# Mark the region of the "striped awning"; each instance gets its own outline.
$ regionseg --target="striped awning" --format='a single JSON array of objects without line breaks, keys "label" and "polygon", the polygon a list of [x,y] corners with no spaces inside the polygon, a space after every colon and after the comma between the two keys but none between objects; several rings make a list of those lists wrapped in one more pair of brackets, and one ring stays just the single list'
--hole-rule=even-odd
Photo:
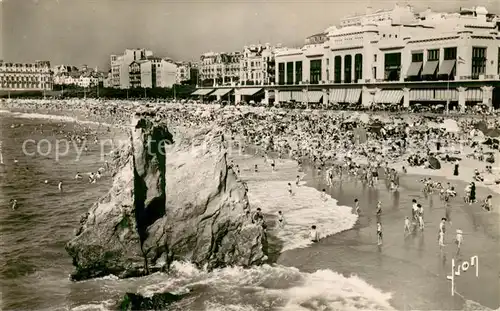
[{"label": "striped awning", "polygon": [[241,95],[248,96],[252,96],[256,94],[262,90],[262,88],[242,88],[237,92]]},{"label": "striped awning", "polygon": [[481,89],[479,88],[472,88],[466,90],[466,101],[482,101],[483,97],[483,93]]},{"label": "striped awning", "polygon": [[423,65],[423,62],[412,62],[409,68],[407,73],[407,77],[419,76],[421,70]]},{"label": "striped awning", "polygon": [[422,71],[422,75],[434,75],[436,72],[437,68],[439,64],[439,61],[427,61]]},{"label": "striped awning", "polygon": [[321,100],[323,96],[323,92],[321,91],[309,91],[306,96],[309,103],[317,103],[321,102]]},{"label": "striped awning", "polygon": [[380,91],[376,93],[374,98],[374,102],[380,104],[382,103],[387,104],[400,104],[404,94],[402,90],[380,90]]},{"label": "striped awning", "polygon": [[434,89],[411,89],[410,92],[410,101],[430,101],[434,100]]},{"label": "striped awning", "polygon": [[449,76],[455,66],[456,60],[444,60],[441,65],[439,69],[438,75],[444,75]]},{"label": "striped awning", "polygon": [[297,102],[305,102],[306,100],[305,96],[303,91],[291,91],[291,100],[293,100]]},{"label": "striped awning", "polygon": [[458,99],[458,91],[455,89],[436,89],[435,92],[435,99],[437,100],[441,100],[445,101],[448,100],[453,101],[457,101]]},{"label": "striped awning", "polygon": [[203,96],[207,95],[213,91],[215,89],[199,89],[194,92],[190,94],[192,95],[196,95]]},{"label": "striped awning", "polygon": [[231,92],[234,89],[217,89],[210,95],[213,96],[224,96]]},{"label": "striped awning", "polygon": [[350,104],[354,104],[358,103],[361,95],[362,90],[360,89],[347,89],[346,93],[345,102]]},{"label": "striped awning", "polygon": [[330,90],[329,101],[331,103],[341,103],[345,102],[346,94],[346,89],[332,89],[334,90]]},{"label": "striped awning", "polygon": [[289,91],[279,91],[278,96],[279,102],[289,102],[291,99],[291,92]]}]

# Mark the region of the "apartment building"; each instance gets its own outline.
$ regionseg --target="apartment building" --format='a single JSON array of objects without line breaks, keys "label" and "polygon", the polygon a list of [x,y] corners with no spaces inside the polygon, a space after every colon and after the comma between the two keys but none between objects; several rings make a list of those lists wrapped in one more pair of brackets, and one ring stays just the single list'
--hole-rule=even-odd
[{"label": "apartment building", "polygon": [[269,85],[275,82],[275,61],[274,56],[277,48],[267,43],[264,45],[252,45],[244,47],[240,64],[240,84],[245,85]]},{"label": "apartment building", "polygon": [[240,62],[243,57],[242,53],[238,51],[239,52],[223,53],[217,53],[211,52],[203,54],[200,58],[199,73],[199,79],[201,84],[205,85],[228,85],[239,81],[240,75]]},{"label": "apartment building", "polygon": [[162,58],[149,56],[145,59],[132,62],[129,66],[129,74],[130,88],[154,88],[158,87],[167,88],[171,87],[176,83],[177,67],[174,61],[168,58]]},{"label": "apartment building", "polygon": [[111,87],[117,88],[126,89],[131,87],[131,83],[129,75],[130,65],[134,62],[146,59],[148,57],[154,56],[153,55],[152,51],[144,49],[126,49],[123,54],[119,55],[110,55],[111,78],[110,83]]},{"label": "apartment building", "polygon": [[0,90],[52,90],[53,84],[52,73],[49,61],[37,61],[33,63],[16,63],[0,61]]}]

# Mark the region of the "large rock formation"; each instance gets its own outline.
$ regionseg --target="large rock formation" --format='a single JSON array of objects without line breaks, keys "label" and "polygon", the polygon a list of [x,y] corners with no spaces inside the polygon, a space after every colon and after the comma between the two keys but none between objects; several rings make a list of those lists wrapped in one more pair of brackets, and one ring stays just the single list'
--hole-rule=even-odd
[{"label": "large rock formation", "polygon": [[73,279],[78,280],[113,274],[120,277],[138,276],[164,269],[174,260],[188,260],[201,266],[206,265],[211,268],[233,265],[248,266],[261,263],[266,260],[266,238],[262,228],[245,220],[245,214],[249,207],[246,186],[227,165],[223,136],[215,129],[203,129],[194,134],[179,134],[174,137],[168,130],[166,124],[150,116],[135,114],[130,132],[130,144],[116,152],[114,162],[116,169],[112,188],[109,193],[90,208],[75,236],[66,246],[76,268]]}]

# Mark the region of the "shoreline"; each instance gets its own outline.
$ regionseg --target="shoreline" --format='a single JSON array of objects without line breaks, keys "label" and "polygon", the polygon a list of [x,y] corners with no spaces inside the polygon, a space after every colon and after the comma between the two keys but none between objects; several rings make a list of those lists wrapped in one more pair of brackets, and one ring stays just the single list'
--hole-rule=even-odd
[{"label": "shoreline", "polygon": [[[314,179],[313,175],[310,170],[308,170],[306,164],[302,167],[307,169],[305,171],[306,174],[305,179],[307,183],[306,186],[314,188],[320,191],[321,187],[321,184],[318,184],[316,188],[311,184],[315,182],[317,183],[321,181],[320,180],[314,181]],[[354,227],[333,235],[325,238],[325,243],[328,242],[327,244],[329,243],[333,243],[334,238],[341,235],[345,232],[349,232],[354,230],[357,229],[355,224],[355,226]],[[336,198],[332,195],[332,199],[333,198],[337,200],[339,205],[343,205],[341,200],[340,200]],[[369,281],[371,285],[372,284],[378,288],[382,288],[381,287],[371,281]],[[292,249],[285,252],[294,252],[298,251],[298,249]],[[316,247],[316,245],[312,245],[304,249],[310,249]],[[477,184],[478,190],[478,194],[479,192],[479,188],[483,186],[484,185]],[[438,178],[442,178],[447,179],[445,176],[441,176]],[[413,174],[409,174],[406,176],[413,176]],[[335,271],[335,267],[331,268],[331,269]],[[289,182],[293,182],[293,180],[288,180]],[[271,157],[272,153],[269,153],[270,157]],[[317,244],[321,246],[321,242]],[[283,253],[279,255],[283,255],[285,253]],[[420,175],[415,175],[416,176],[422,176]],[[410,169],[408,170],[410,173]],[[457,180],[453,180],[451,181],[455,181]],[[459,190],[460,192],[460,189],[456,189]],[[460,180],[460,178],[457,179]],[[251,156],[254,157],[256,156]],[[467,181],[462,181],[465,182]]]}]

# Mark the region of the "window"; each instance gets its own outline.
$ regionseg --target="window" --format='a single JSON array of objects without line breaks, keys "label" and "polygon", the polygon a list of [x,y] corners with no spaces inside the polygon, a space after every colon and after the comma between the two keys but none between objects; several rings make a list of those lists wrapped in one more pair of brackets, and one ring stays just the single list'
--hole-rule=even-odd
[{"label": "window", "polygon": [[302,81],[302,61],[296,61],[295,64],[295,80],[296,84],[300,84],[298,83]]},{"label": "window", "polygon": [[285,83],[285,63],[279,63],[278,66],[278,81],[279,85],[284,85]]},{"label": "window", "polygon": [[497,67],[497,72],[500,76],[500,46],[498,49],[497,65],[498,69]]},{"label": "window", "polygon": [[313,84],[318,84],[321,79],[322,64],[322,60],[321,59],[319,60],[311,60],[310,63],[310,83]]},{"label": "window", "polygon": [[330,81],[330,73],[328,67],[326,70],[326,81]]},{"label": "window", "polygon": [[435,50],[428,50],[428,55],[427,60],[430,61],[438,61],[439,59],[439,50],[437,49],[433,49]]},{"label": "window", "polygon": [[480,47],[473,47],[472,52],[472,76],[475,80],[476,79],[481,75],[485,73],[486,65],[486,48]]},{"label": "window", "polygon": [[351,83],[352,77],[352,56],[350,55],[346,55],[344,58],[344,82],[347,83]]},{"label": "window", "polygon": [[423,62],[423,53],[419,52],[415,53],[412,53],[412,62]]},{"label": "window", "polygon": [[377,54],[374,54],[374,62],[377,62]]},{"label": "window", "polygon": [[444,60],[456,60],[457,56],[457,48],[455,47],[451,47],[453,48],[444,48]]},{"label": "window", "polygon": [[341,76],[342,60],[341,56],[336,56],[334,60],[334,82],[337,83],[341,83]]},{"label": "window", "polygon": [[397,81],[400,79],[401,63],[401,53],[388,53],[386,54],[385,55],[384,64],[384,68],[385,74],[384,79],[388,81]]},{"label": "window", "polygon": [[362,54],[356,54],[355,57],[355,80],[356,82],[362,79],[363,73],[363,58]]},{"label": "window", "polygon": [[291,85],[293,85],[294,75],[294,63],[292,62],[287,62],[286,67],[286,75],[287,79],[286,84]]}]

